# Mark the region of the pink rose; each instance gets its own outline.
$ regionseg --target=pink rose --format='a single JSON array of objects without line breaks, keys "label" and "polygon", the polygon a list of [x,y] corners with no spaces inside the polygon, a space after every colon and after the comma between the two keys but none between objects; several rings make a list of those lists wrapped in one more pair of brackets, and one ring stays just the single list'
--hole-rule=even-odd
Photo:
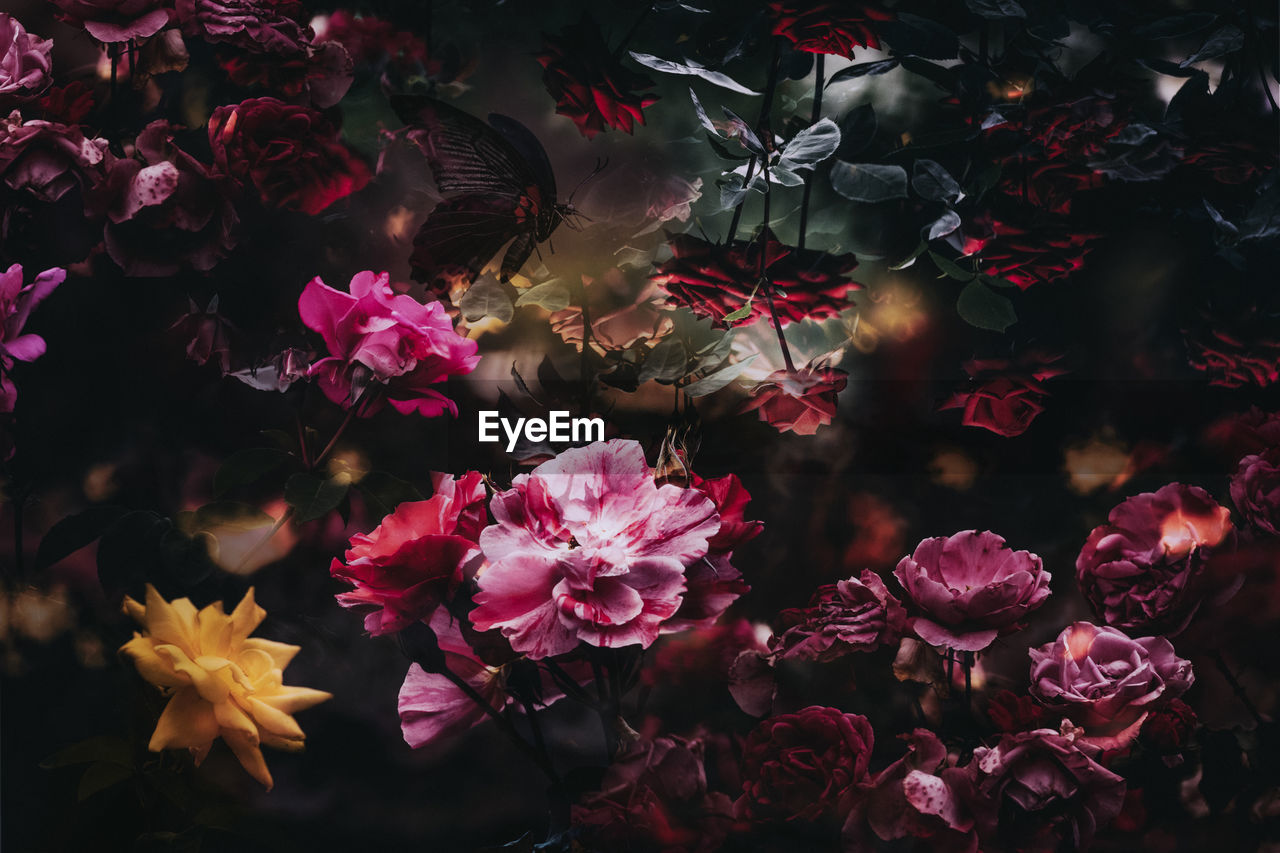
[{"label": "pink rose", "polygon": [[6,13],[0,13],[0,105],[10,98],[33,96],[46,89],[51,81],[52,67],[51,54],[54,42],[29,34],[17,19]]},{"label": "pink rose", "polygon": [[792,431],[801,435],[813,435],[819,427],[830,424],[836,412],[837,394],[846,387],[847,374],[837,369],[804,367],[795,371],[778,370],[754,388],[744,411],[757,410],[760,418],[782,432]]},{"label": "pink rose", "polygon": [[912,555],[900,560],[894,573],[905,592],[908,605],[920,614],[910,619],[911,628],[924,642],[952,650],[972,652],[982,651],[1000,634],[1016,630],[1017,622],[1044,603],[1049,595],[1050,572],[1044,571],[1040,557],[1027,551],[1013,551],[1005,546],[1005,539],[993,533],[973,530],[923,540]]},{"label": "pink rose", "polygon": [[39,335],[22,332],[31,312],[65,279],[65,270],[56,268],[43,271],[30,284],[24,284],[23,266],[15,264],[0,274],[0,413],[12,413],[16,402],[17,390],[12,380],[12,371],[16,362],[31,362],[44,355],[46,343]]},{"label": "pink rose", "polygon": [[1280,534],[1280,444],[1242,458],[1230,484],[1231,497],[1240,513],[1257,529],[1274,536]]},{"label": "pink rose", "polygon": [[198,37],[210,43],[230,44],[252,53],[297,54],[305,52],[309,33],[297,20],[306,10],[297,0],[176,0],[176,14],[185,34]]},{"label": "pink rose", "polygon": [[94,38],[103,43],[115,43],[153,36],[173,20],[172,0],[50,0],[60,11],[59,18],[71,24],[81,26]]},{"label": "pink rose", "polygon": [[830,661],[856,651],[871,651],[882,645],[896,644],[906,626],[906,614],[901,604],[888,590],[876,572],[864,570],[859,577],[820,587],[806,608],[784,610],[779,617],[784,629],[769,642],[773,653],[783,659]]},{"label": "pink rose", "polygon": [[1208,552],[1234,538],[1228,509],[1218,505],[1204,489],[1173,482],[1154,492],[1133,496],[1111,510],[1107,523],[1092,530],[1076,561],[1077,582],[1102,622],[1125,631],[1176,633],[1184,629],[1199,608],[1204,593],[1198,582]]},{"label": "pink rose", "polygon": [[[398,708],[403,738],[410,747],[417,749],[444,738],[456,736],[489,718],[476,702],[447,677],[437,672],[428,672],[417,662],[410,665],[398,697]],[[493,707],[503,710],[512,700],[504,688],[500,669],[488,665],[477,656],[462,636],[459,624],[443,609],[438,609],[429,622],[439,648],[439,662],[461,678]]]},{"label": "pink rose", "polygon": [[473,471],[456,480],[446,474],[433,474],[435,494],[427,500],[402,503],[370,533],[353,535],[343,560],[333,559],[330,575],[355,587],[355,591],[336,595],[342,607],[376,606],[365,618],[365,629],[373,636],[397,632],[413,622],[428,619],[445,597],[462,582],[469,567],[475,568],[481,555],[476,540],[486,520],[484,505],[486,493],[481,475]]},{"label": "pink rose", "polygon": [[1064,630],[1054,642],[1028,650],[1032,663],[1030,692],[1046,707],[1065,715],[1085,729],[1090,737],[1115,735],[1137,724],[1151,710],[1184,693],[1194,681],[1191,662],[1177,657],[1169,641],[1160,637],[1131,638],[1117,629],[1084,622],[1076,622]]},{"label": "pink rose", "polygon": [[500,629],[515,650],[539,659],[573,650],[580,641],[600,647],[650,646],[681,607],[686,589],[686,572],[706,556],[710,539],[721,525],[712,502],[696,490],[656,484],[637,441],[613,440],[567,451],[514,480],[512,489],[494,495],[490,508],[497,522],[484,530],[479,541],[489,564],[478,576],[477,608],[469,615],[478,631]]},{"label": "pink rose", "polygon": [[97,138],[86,138],[78,127],[40,120],[25,121],[16,113],[0,121],[0,178],[9,189],[19,192],[41,203],[55,202],[73,188],[89,189],[101,182],[105,175],[104,162],[107,152],[107,140]]},{"label": "pink rose", "polygon": [[[304,324],[321,335],[331,354],[311,365],[309,372],[330,400],[345,407],[353,405],[371,386],[380,385],[392,407],[403,414],[416,413],[432,418],[448,411],[457,416],[457,405],[431,386],[474,369],[479,360],[476,343],[457,334],[441,303],[421,304],[409,296],[392,292],[389,274],[364,271],[352,277],[349,294],[326,286],[318,277],[309,282],[299,299],[299,311]],[[361,409],[367,416],[379,407],[379,399]]]}]

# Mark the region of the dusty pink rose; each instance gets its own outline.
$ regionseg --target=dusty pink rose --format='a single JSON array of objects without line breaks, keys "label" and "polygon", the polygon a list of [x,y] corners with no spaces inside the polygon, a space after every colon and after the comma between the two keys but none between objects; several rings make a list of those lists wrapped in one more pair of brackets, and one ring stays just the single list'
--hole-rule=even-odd
[{"label": "dusty pink rose", "polygon": [[578,836],[592,850],[653,850],[665,853],[710,853],[720,847],[734,822],[732,802],[725,794],[708,790],[702,741],[671,737],[638,740],[606,770],[599,791],[586,796],[572,811],[572,822]]},{"label": "dusty pink rose", "polygon": [[0,178],[8,188],[29,196],[36,201],[46,203],[57,201],[70,190],[91,188],[103,180],[107,141],[99,138],[86,138],[78,127],[40,120],[25,121],[15,112],[7,118],[0,120]]},{"label": "dusty pink rose", "polygon": [[[455,736],[488,719],[486,713],[463,691],[447,677],[435,672],[427,672],[419,663],[412,663],[399,692],[398,707],[403,737],[407,744],[415,749],[444,738]],[[443,609],[438,609],[431,618],[429,625],[435,634],[441,655],[441,663],[463,679],[494,708],[504,709],[512,700],[506,691],[500,669],[485,664],[464,640],[458,623]]]},{"label": "dusty pink rose", "polygon": [[639,443],[628,440],[613,440],[567,451],[514,480],[512,489],[494,495],[490,508],[497,523],[483,530],[479,541],[489,565],[478,577],[477,607],[469,616],[478,631],[500,629],[516,651],[540,658],[571,651],[580,641],[603,647],[652,644],[684,601],[687,570],[707,556],[709,540],[720,526],[714,503],[696,490],[655,484]]},{"label": "dusty pink rose", "polygon": [[373,636],[397,632],[411,623],[429,618],[441,601],[463,580],[468,568],[476,568],[481,555],[476,541],[486,520],[484,505],[486,493],[481,474],[472,471],[456,480],[447,474],[433,474],[434,495],[430,499],[402,503],[370,533],[353,535],[343,560],[333,559],[330,570],[333,577],[351,584],[356,590],[336,595],[342,607],[376,607],[365,618],[365,629]]},{"label": "dusty pink rose", "polygon": [[50,0],[59,10],[59,17],[71,24],[81,26],[94,38],[103,43],[125,42],[154,35],[173,20],[172,0]]},{"label": "dusty pink rose", "polygon": [[773,653],[783,659],[830,661],[856,651],[871,651],[882,645],[897,643],[906,625],[906,614],[901,604],[888,590],[876,572],[864,570],[861,575],[819,588],[807,607],[784,610],[779,616],[781,631],[769,642]]},{"label": "dusty pink rose", "polygon": [[6,98],[34,96],[47,88],[51,81],[52,67],[51,55],[53,42],[28,33],[17,19],[6,13],[0,13],[0,104],[5,103]]},{"label": "dusty pink rose", "polygon": [[1130,638],[1118,629],[1077,621],[1064,630],[1054,642],[1028,650],[1032,661],[1030,693],[1045,706],[1068,717],[1086,731],[1090,737],[1115,735],[1139,724],[1149,711],[1165,704],[1185,692],[1194,681],[1191,663],[1178,657],[1169,641],[1161,637]]},{"label": "dusty pink rose", "polygon": [[744,411],[757,411],[760,419],[782,432],[792,431],[801,435],[814,435],[819,427],[830,424],[836,412],[837,396],[847,385],[847,374],[837,369],[804,367],[795,371],[778,370],[754,388]]},{"label": "dusty pink rose", "polygon": [[[312,364],[309,372],[330,400],[346,408],[358,402],[372,386],[380,386],[391,406],[403,414],[417,413],[430,418],[448,411],[457,416],[456,405],[432,386],[452,376],[471,372],[479,360],[476,343],[457,334],[443,306],[437,302],[423,304],[391,289],[389,274],[364,271],[352,277],[349,294],[329,287],[317,277],[307,284],[299,300],[299,311],[304,325],[321,335],[331,355]],[[380,398],[362,406],[361,414],[372,414],[381,402]]]},{"label": "dusty pink rose", "polygon": [[188,313],[183,315],[169,329],[185,340],[187,358],[202,366],[212,360],[216,362],[224,375],[230,371],[232,355],[231,336],[235,328],[219,311],[219,295],[214,295],[202,310],[192,298],[188,298]]},{"label": "dusty pink rose", "polygon": [[1004,735],[995,747],[977,747],[969,764],[951,778],[974,816],[982,850],[996,852],[1084,849],[1088,848],[1097,829],[1109,823],[1121,810],[1126,788],[1125,780],[1088,757],[1071,740],[1049,729]]},{"label": "dusty pink rose", "polygon": [[1245,519],[1256,528],[1271,535],[1280,535],[1280,446],[1275,446],[1241,459],[1229,486],[1232,500]]},{"label": "dusty pink rose", "polygon": [[1201,604],[1204,591],[1198,582],[1208,552],[1234,538],[1228,509],[1217,504],[1204,489],[1173,482],[1154,492],[1133,496],[1111,510],[1107,523],[1092,530],[1076,561],[1077,582],[1099,618],[1108,625],[1128,631],[1176,633],[1185,628]]},{"label": "dusty pink rose", "polygon": [[954,787],[958,769],[947,767],[948,749],[933,733],[925,729],[918,729],[902,737],[908,748],[907,753],[874,777],[846,821],[843,832],[846,851],[876,849],[866,830],[871,830],[881,841],[894,841],[906,838],[928,839],[928,849],[948,853],[975,853],[978,843],[972,815]]},{"label": "dusty pink rose", "polygon": [[12,380],[12,371],[16,362],[32,362],[45,353],[45,341],[39,335],[22,332],[30,314],[65,278],[65,270],[54,268],[39,273],[31,283],[25,285],[22,265],[14,264],[0,275],[0,413],[13,413],[18,391]]},{"label": "dusty pink rose", "polygon": [[306,10],[297,0],[176,0],[177,17],[185,34],[213,43],[229,44],[252,53],[299,54],[306,50],[309,33],[297,20]]},{"label": "dusty pink rose", "polygon": [[1018,622],[1046,601],[1051,577],[1036,554],[1008,549],[1003,538],[993,533],[973,530],[922,540],[913,554],[902,559],[893,572],[906,593],[907,604],[917,613],[909,620],[914,633],[929,644],[957,651],[977,652],[984,649],[1000,634],[1015,630]]},{"label": "dusty pink rose", "polygon": [[739,813],[754,821],[812,821],[837,808],[867,777],[874,740],[873,728],[865,717],[822,706],[810,706],[796,713],[779,715],[762,721],[747,738],[743,746],[743,793],[736,804]]}]

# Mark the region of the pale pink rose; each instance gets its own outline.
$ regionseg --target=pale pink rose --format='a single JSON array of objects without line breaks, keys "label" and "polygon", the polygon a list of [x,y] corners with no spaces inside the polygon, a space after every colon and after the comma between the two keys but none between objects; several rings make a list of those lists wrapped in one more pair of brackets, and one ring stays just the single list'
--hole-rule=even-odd
[{"label": "pale pink rose", "polygon": [[[312,364],[309,372],[330,400],[348,408],[372,386],[379,385],[392,407],[403,414],[417,413],[430,418],[448,411],[457,416],[456,404],[432,387],[451,376],[471,372],[479,361],[476,343],[458,334],[443,306],[436,302],[424,304],[391,289],[389,274],[364,271],[352,277],[349,294],[329,287],[317,277],[308,284],[299,298],[299,311],[304,324],[321,335],[331,355]],[[362,414],[370,414],[377,409],[381,399],[362,407]]]},{"label": "pale pink rose", "polygon": [[478,576],[477,608],[469,615],[477,630],[500,629],[515,650],[539,659],[573,650],[580,641],[603,647],[652,644],[681,605],[686,591],[686,572],[707,555],[708,541],[721,526],[714,503],[697,490],[656,484],[637,441],[613,440],[567,451],[514,480],[510,490],[496,494],[489,507],[497,522],[482,533],[479,542],[490,565]]},{"label": "pale pink rose", "polygon": [[0,103],[4,102],[4,96],[16,96],[23,97],[37,94],[46,88],[51,81],[51,54],[53,42],[28,33],[17,19],[6,13],[0,13]]}]

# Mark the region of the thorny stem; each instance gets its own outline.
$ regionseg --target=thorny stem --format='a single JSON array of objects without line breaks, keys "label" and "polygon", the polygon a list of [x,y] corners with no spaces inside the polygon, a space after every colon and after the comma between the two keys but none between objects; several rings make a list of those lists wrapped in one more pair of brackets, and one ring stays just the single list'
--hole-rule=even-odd
[{"label": "thorny stem", "polygon": [[1222,653],[1218,650],[1213,650],[1210,654],[1215,664],[1238,698],[1259,726],[1265,725],[1265,721],[1257,707],[1250,698],[1234,673],[1230,670]]},{"label": "thorny stem", "polygon": [[[815,55],[815,79],[813,109],[811,115],[810,125],[816,124],[821,118],[822,100],[824,88],[824,64],[825,54],[819,53]],[[802,251],[805,247],[809,204],[816,170],[810,169],[806,175],[805,180],[800,214],[798,248]]]},{"label": "thorny stem", "polygon": [[616,59],[620,58],[625,49],[649,15],[652,11],[653,7],[653,3],[649,3],[644,9],[623,37],[621,41],[613,53],[613,57]]}]

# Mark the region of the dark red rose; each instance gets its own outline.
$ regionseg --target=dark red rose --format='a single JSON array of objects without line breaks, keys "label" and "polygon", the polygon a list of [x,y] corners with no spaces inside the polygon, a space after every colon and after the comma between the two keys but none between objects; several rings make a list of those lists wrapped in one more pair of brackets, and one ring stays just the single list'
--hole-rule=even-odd
[{"label": "dark red rose", "polygon": [[859,577],[820,587],[806,607],[783,610],[779,615],[779,630],[770,642],[771,651],[781,659],[830,661],[856,651],[872,651],[883,645],[896,644],[906,627],[906,611],[875,572],[864,570]]},{"label": "dark red rose", "polygon": [[306,13],[299,0],[176,0],[176,12],[184,33],[211,43],[231,45],[251,53],[298,55],[305,53],[311,33],[298,20]]},{"label": "dark red rose", "polygon": [[1179,751],[1188,745],[1193,737],[1198,724],[1197,716],[1190,706],[1180,699],[1175,699],[1162,707],[1152,711],[1141,728],[1139,738],[1144,744],[1161,751]]},{"label": "dark red rose", "polygon": [[1042,728],[1050,724],[1054,715],[1029,696],[1019,695],[1005,688],[992,696],[987,709],[987,713],[993,724],[1000,732],[1016,732]]},{"label": "dark red rose", "polygon": [[684,686],[698,688],[719,682],[719,689],[723,690],[731,667],[743,651],[765,652],[766,648],[757,636],[755,626],[745,619],[723,621],[713,626],[670,635],[655,645],[651,663],[645,666],[641,676],[645,684],[653,686],[677,687]]},{"label": "dark red rose", "polygon": [[[770,315],[766,296],[756,288],[760,278],[760,240],[734,241],[724,244],[711,243],[690,234],[667,235],[673,257],[658,265],[654,278],[668,294],[670,304],[687,306],[700,316],[712,318],[718,326],[729,326],[724,317],[750,303],[751,311],[737,323],[748,324]],[[832,317],[849,306],[846,294],[863,286],[848,277],[858,264],[853,254],[835,256],[821,251],[788,247],[779,242],[771,232],[766,235],[765,269],[773,288],[774,307],[783,323]]]},{"label": "dark red rose", "polygon": [[966,242],[966,253],[979,255],[981,270],[986,275],[1007,280],[1025,290],[1036,284],[1065,279],[1083,267],[1087,255],[1093,248],[1093,243],[1102,235],[1075,230],[1065,223],[1042,221],[1029,228],[1016,226],[984,216],[976,220],[969,230],[973,235]]},{"label": "dark red rose", "polygon": [[874,4],[857,0],[838,0],[834,2],[803,3],[792,0],[774,0],[767,5],[774,20],[772,35],[785,37],[799,50],[807,52],[838,55],[852,60],[855,47],[881,48],[876,26],[894,19],[894,14]]},{"label": "dark red rose", "polygon": [[1230,130],[1221,127],[1200,129],[1188,140],[1182,164],[1214,184],[1239,185],[1248,183],[1275,169],[1277,165],[1277,155],[1274,144],[1254,142],[1252,138],[1267,137],[1251,133],[1252,128],[1240,126],[1244,123],[1229,121],[1224,123],[1232,126]]},{"label": "dark red rose", "polygon": [[184,269],[209,270],[235,246],[235,228],[239,220],[226,191],[225,181],[174,143],[174,128],[163,120],[150,123],[137,137],[134,156],[112,162],[100,202],[106,213],[105,242],[107,254],[130,276],[167,276]]},{"label": "dark red rose", "polygon": [[1217,548],[1230,546],[1234,539],[1229,511],[1216,503],[1204,489],[1173,482],[1154,492],[1133,496],[1111,510],[1107,523],[1092,530],[1075,563],[1078,585],[1100,619],[1108,625],[1132,632],[1175,634],[1185,628],[1202,603],[1205,591],[1198,582],[1208,555]]},{"label": "dark red rose", "polygon": [[190,360],[202,366],[214,360],[224,375],[230,372],[232,357],[231,336],[235,328],[219,311],[219,298],[216,294],[203,310],[189,296],[189,311],[169,328],[186,342],[186,354]]},{"label": "dark red rose", "polygon": [[1280,446],[1280,412],[1267,413],[1254,406],[1247,412],[1226,415],[1205,428],[1204,440],[1231,460],[1237,460],[1247,455],[1259,453],[1273,446]]},{"label": "dark red rose", "polygon": [[734,821],[732,802],[724,793],[708,791],[702,740],[666,737],[638,741],[606,770],[600,791],[584,798],[581,804],[573,806],[571,820],[578,836],[590,850],[660,851],[664,853],[707,853],[719,849]]},{"label": "dark red rose", "polygon": [[1280,443],[1259,453],[1246,456],[1241,459],[1230,485],[1231,497],[1237,508],[1247,521],[1257,529],[1274,536],[1280,534]]},{"label": "dark red rose", "polygon": [[962,365],[972,380],[969,387],[956,393],[940,406],[940,410],[959,408],[964,410],[962,423],[967,426],[981,427],[1002,436],[1011,437],[1023,434],[1042,411],[1049,394],[1043,383],[1047,379],[1064,374],[1067,370],[1055,364],[1062,356],[1029,351],[1015,359],[973,359]]},{"label": "dark red rose", "polygon": [[823,706],[811,706],[795,713],[776,716],[762,721],[747,738],[743,747],[743,793],[736,805],[739,813],[754,821],[813,821],[832,810],[860,784],[866,781],[875,736],[866,717]]},{"label": "dark red rose", "polygon": [[831,424],[836,411],[838,394],[847,385],[847,374],[837,369],[805,367],[794,371],[782,370],[776,371],[754,388],[743,411],[757,411],[761,419],[782,432],[793,431],[801,435],[813,435],[820,426]]},{"label": "dark red rose", "polygon": [[416,70],[432,77],[441,70],[438,62],[433,63],[424,40],[410,32],[396,29],[390,22],[372,15],[357,15],[341,8],[329,15],[317,37],[315,42],[334,41],[342,44],[354,61],[376,66],[385,60],[403,73]]},{"label": "dark red rose", "polygon": [[622,65],[620,59],[611,52],[606,40],[594,20],[584,14],[579,22],[566,28],[558,35],[543,34],[543,50],[535,56],[544,69],[543,82],[557,104],[556,112],[571,119],[586,138],[591,139],[608,127],[632,133],[636,124],[644,124],[643,109],[658,101],[658,95],[644,93],[654,85],[651,79]]},{"label": "dark red rose", "polygon": [[235,105],[216,108],[210,119],[208,132],[217,165],[244,186],[253,188],[266,206],[292,209],[313,215],[368,184],[370,170],[340,142],[338,130],[318,110],[287,104],[275,98],[256,98]]},{"label": "dark red rose", "polygon": [[1265,387],[1280,381],[1280,336],[1273,318],[1254,306],[1233,316],[1207,317],[1206,322],[1191,330],[1182,330],[1191,366],[1209,376],[1210,384],[1230,388],[1238,388],[1250,385]]},{"label": "dark red rose", "polygon": [[53,86],[34,102],[34,111],[43,118],[53,122],[60,122],[70,125],[79,125],[94,108],[94,99],[93,90],[83,82],[76,80],[64,86]]},{"label": "dark red rose", "polygon": [[1057,215],[1070,214],[1073,202],[1080,193],[1100,187],[1106,179],[1087,166],[1075,164],[1061,157],[1045,160],[1018,155],[1006,159],[1002,165],[1001,176],[996,186],[997,190],[1036,209]]},{"label": "dark red rose", "polygon": [[949,778],[974,816],[982,851],[1007,851],[1083,850],[1089,846],[1097,829],[1107,825],[1122,809],[1126,787],[1125,780],[1091,759],[1067,738],[1049,729],[1004,735],[995,747],[977,747],[969,764]]},{"label": "dark red rose", "polygon": [[317,108],[326,109],[335,105],[345,96],[353,81],[353,62],[343,46],[335,41],[316,45],[306,45],[304,51],[284,54],[243,52],[235,54],[218,54],[217,61],[232,83],[241,88],[262,90],[292,101],[306,99]]},{"label": "dark red rose", "polygon": [[1080,164],[1101,154],[1109,143],[1128,125],[1128,109],[1112,95],[1091,92],[1073,100],[1029,106],[1025,111],[1011,112],[1005,121],[988,128],[986,135],[999,141],[1007,133],[1016,133],[1024,140],[1040,147],[1046,158],[1051,160],[1062,158]]},{"label": "dark red rose", "polygon": [[124,42],[154,35],[173,20],[173,0],[50,0],[59,10],[58,17],[70,24],[83,27],[93,38],[106,43]]}]

